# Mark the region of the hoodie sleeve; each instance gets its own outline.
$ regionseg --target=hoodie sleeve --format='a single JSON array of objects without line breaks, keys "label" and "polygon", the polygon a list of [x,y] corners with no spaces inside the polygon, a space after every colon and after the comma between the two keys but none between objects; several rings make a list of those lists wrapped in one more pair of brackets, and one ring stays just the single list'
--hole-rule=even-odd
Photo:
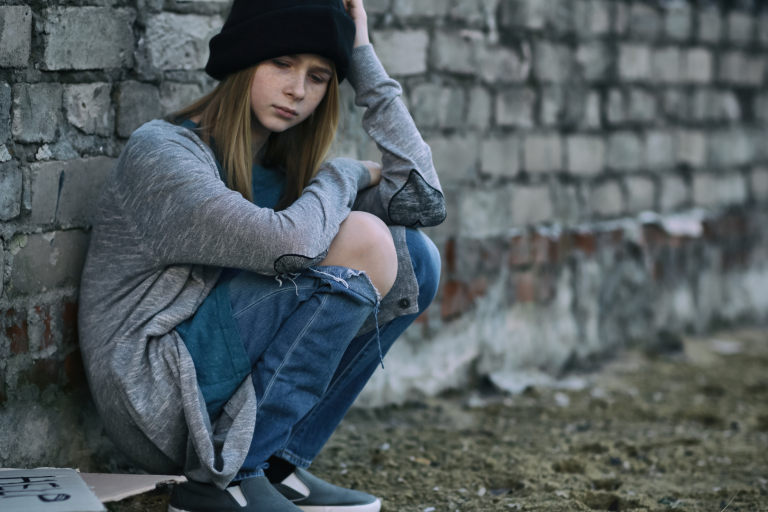
[{"label": "hoodie sleeve", "polygon": [[389,77],[377,57],[371,44],[355,48],[348,78],[356,93],[355,105],[368,108],[363,117],[363,127],[376,143],[382,154],[382,178],[380,184],[360,192],[354,204],[354,209],[372,213],[388,224],[415,227],[433,226],[442,223],[446,216],[445,199],[432,160],[431,150],[423,140],[410,115],[400,98],[402,90],[398,82]]},{"label": "hoodie sleeve", "polygon": [[238,268],[264,274],[284,274],[314,265],[323,259],[342,222],[350,212],[358,191],[369,184],[370,176],[365,166],[355,160],[339,158],[326,162],[298,200],[288,208],[279,212],[257,206],[230,189],[219,179],[212,153],[191,131],[157,121],[146,125],[132,135],[117,167],[120,171],[114,180],[115,194],[138,237],[161,265],[196,264]]}]

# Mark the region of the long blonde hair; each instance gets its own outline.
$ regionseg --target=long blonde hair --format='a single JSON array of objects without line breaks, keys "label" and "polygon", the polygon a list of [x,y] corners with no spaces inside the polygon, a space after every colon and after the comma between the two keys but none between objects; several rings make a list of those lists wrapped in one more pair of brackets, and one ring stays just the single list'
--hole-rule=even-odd
[{"label": "long blonde hair", "polygon": [[[252,202],[252,148],[251,127],[252,117],[250,97],[251,84],[258,65],[230,74],[216,86],[213,91],[190,105],[169,115],[166,120],[177,124],[201,114],[199,134],[204,142],[210,146],[213,137],[216,156],[222,167],[227,181],[227,186]],[[335,66],[331,62],[332,74],[325,96],[311,116],[298,125],[280,133],[274,132],[270,135],[264,149],[263,166],[282,168],[286,173],[286,192],[274,210],[285,209],[298,199],[309,182],[314,177],[333,144],[340,118],[340,99],[339,86]]]}]

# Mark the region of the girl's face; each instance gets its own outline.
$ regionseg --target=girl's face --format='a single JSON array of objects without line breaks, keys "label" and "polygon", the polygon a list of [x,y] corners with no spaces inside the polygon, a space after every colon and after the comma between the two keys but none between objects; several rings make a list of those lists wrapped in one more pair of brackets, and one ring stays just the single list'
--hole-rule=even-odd
[{"label": "girl's face", "polygon": [[262,128],[270,132],[282,132],[302,122],[312,114],[325,96],[332,75],[331,60],[312,54],[300,54],[280,57],[262,62],[258,67],[252,81],[250,91],[251,109],[258,124],[253,128],[258,131]]}]

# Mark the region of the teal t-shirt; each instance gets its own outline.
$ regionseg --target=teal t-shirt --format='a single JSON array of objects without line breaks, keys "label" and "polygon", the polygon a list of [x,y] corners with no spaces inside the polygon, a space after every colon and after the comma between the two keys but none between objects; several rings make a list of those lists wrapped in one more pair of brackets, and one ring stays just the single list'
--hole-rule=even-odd
[{"label": "teal t-shirt", "polygon": [[[214,421],[221,413],[224,406],[243,380],[250,375],[251,366],[238,332],[231,308],[229,292],[229,282],[240,271],[225,268],[216,286],[200,306],[194,315],[180,324],[175,329],[184,342],[195,364],[198,385],[204,398],[210,419]],[[252,190],[254,202],[257,206],[265,208],[274,208],[281,198],[284,192],[286,181],[285,173],[277,169],[269,169],[255,164],[252,169]],[[195,131],[199,126],[190,120],[186,120],[181,126]],[[226,183],[223,171],[218,161],[216,163],[220,178]]]}]

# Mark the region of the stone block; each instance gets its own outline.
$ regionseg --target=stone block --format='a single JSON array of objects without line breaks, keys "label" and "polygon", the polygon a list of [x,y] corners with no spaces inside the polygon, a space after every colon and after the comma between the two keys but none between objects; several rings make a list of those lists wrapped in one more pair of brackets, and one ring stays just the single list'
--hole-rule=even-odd
[{"label": "stone block", "polygon": [[523,155],[524,153],[523,168],[528,173],[554,172],[563,170],[563,154],[562,141],[559,134],[530,134],[525,136]]},{"label": "stone block", "polygon": [[652,179],[645,177],[630,177],[625,180],[625,184],[628,195],[627,205],[629,212],[634,213],[645,211],[651,211],[655,210],[655,185]]},{"label": "stone block", "polygon": [[667,47],[654,51],[652,59],[652,76],[655,81],[665,84],[672,84],[677,83],[681,80],[683,71],[680,50],[676,47]]},{"label": "stone block", "polygon": [[207,16],[187,14],[179,14],[164,12],[150,17],[147,22],[144,42],[149,62],[153,67],[165,70],[172,69],[195,70],[204,68],[207,62],[209,53],[208,46],[209,39],[219,32],[223,24],[223,20],[218,16]]},{"label": "stone block", "polygon": [[396,16],[403,17],[439,17],[447,15],[450,4],[449,0],[394,0],[393,12]]},{"label": "stone block", "polygon": [[606,105],[606,115],[608,122],[612,125],[618,125],[627,121],[626,103],[623,92],[619,89],[613,88],[608,91],[608,95]]},{"label": "stone block", "polygon": [[11,119],[10,115],[12,99],[11,88],[7,83],[0,82],[0,145],[5,144],[11,134]]},{"label": "stone block", "polygon": [[59,125],[63,90],[60,84],[37,83],[39,84],[14,84],[13,89],[13,109],[12,132],[15,140],[22,142],[51,142],[55,139],[57,130]]},{"label": "stone block", "polygon": [[591,212],[596,215],[606,217],[619,215],[624,212],[623,201],[623,197],[620,185],[615,181],[607,181],[592,187],[589,194],[588,202],[588,206]]},{"label": "stone block", "polygon": [[536,94],[532,89],[526,88],[515,88],[511,89],[506,89],[497,94],[496,103],[496,122],[499,126],[506,127],[529,127],[533,126],[533,110],[536,99]]},{"label": "stone block", "polygon": [[517,136],[508,136],[501,138],[494,138],[483,140],[481,148],[481,168],[482,172],[494,176],[516,176],[520,169],[521,152],[520,141]]},{"label": "stone block", "polygon": [[474,177],[478,156],[478,140],[476,135],[469,134],[465,136],[437,137],[429,138],[425,141],[431,148],[434,166],[441,180],[450,181],[464,181]]},{"label": "stone block", "polygon": [[472,40],[457,34],[437,32],[432,45],[431,63],[438,70],[462,74],[474,74],[476,70],[476,52]]},{"label": "stone block", "polygon": [[690,96],[688,92],[680,89],[667,89],[663,92],[662,99],[663,107],[665,115],[672,120],[678,121],[687,120],[690,114],[691,108]]},{"label": "stone block", "polygon": [[686,165],[695,168],[703,167],[706,163],[707,153],[706,137],[703,131],[695,130],[689,130],[681,129],[676,132],[677,161],[679,164]]},{"label": "stone block", "polygon": [[727,23],[728,41],[735,45],[748,45],[752,40],[754,31],[753,14],[742,11],[733,10],[728,14]]},{"label": "stone block", "polygon": [[747,198],[747,194],[746,181],[741,174],[733,173],[727,175],[695,174],[693,178],[693,200],[695,205],[700,207],[709,208],[744,203]]},{"label": "stone block", "polygon": [[562,87],[553,86],[543,87],[541,92],[540,111],[539,115],[540,119],[540,124],[544,126],[554,126],[560,124],[565,107],[565,93]]},{"label": "stone block", "polygon": [[421,128],[455,128],[462,125],[465,102],[463,89],[443,87],[429,83],[417,85],[411,93],[411,112],[417,125]]},{"label": "stone block", "polygon": [[661,29],[661,19],[658,10],[646,4],[636,2],[631,5],[629,16],[629,28],[630,32],[634,37],[651,40],[657,38]]},{"label": "stone block", "polygon": [[614,13],[612,27],[612,33],[618,35],[623,35],[628,31],[629,17],[629,4],[622,2],[612,2],[614,7]]},{"label": "stone block", "polygon": [[491,105],[491,96],[483,87],[473,87],[469,92],[469,104],[467,118],[467,126],[478,129],[482,131],[486,129],[490,125]]},{"label": "stone block", "polygon": [[615,132],[609,135],[608,141],[607,158],[607,165],[609,169],[619,171],[634,171],[642,169],[645,165],[645,157],[644,144],[638,135],[633,132],[625,131],[627,132]]},{"label": "stone block", "polygon": [[570,184],[559,181],[553,181],[551,184],[551,195],[553,202],[554,214],[554,218],[558,221],[566,225],[575,223],[583,217],[582,199],[579,187],[575,184]]},{"label": "stone block", "polygon": [[657,102],[655,94],[644,89],[632,88],[628,92],[628,98],[626,114],[628,121],[640,123],[647,123],[652,122],[656,119],[657,113]]},{"label": "stone block", "polygon": [[525,82],[529,76],[531,65],[531,52],[530,47],[527,43],[523,43],[521,47],[520,53],[504,47],[494,47],[478,46],[478,58],[480,75],[485,82],[490,84],[505,83],[518,83]]},{"label": "stone block", "polygon": [[721,82],[734,85],[758,86],[762,84],[765,73],[765,61],[763,57],[759,55],[748,55],[739,51],[732,51],[721,54],[718,78]]},{"label": "stone block", "polygon": [[7,221],[15,218],[19,215],[22,196],[22,173],[19,167],[18,162],[11,160],[0,164],[0,220]]},{"label": "stone block", "polygon": [[[462,21],[467,24],[480,28],[484,20],[483,6],[476,0],[455,0],[452,4],[449,10],[449,16],[453,19]],[[368,8],[366,3],[366,5],[366,11]]]},{"label": "stone block", "polygon": [[75,159],[64,162],[50,162],[34,164],[30,167],[31,185],[31,213],[30,220],[37,225],[47,225],[54,224],[67,226],[90,224],[96,211],[97,202],[102,186],[115,164],[115,160],[107,157],[97,157],[84,159]]},{"label": "stone block", "polygon": [[666,38],[676,41],[686,41],[690,38],[692,29],[692,15],[690,7],[686,4],[682,4],[671,7],[666,13],[664,20],[664,31]]},{"label": "stone block", "polygon": [[734,93],[728,90],[720,91],[709,89],[700,89],[695,92],[691,98],[691,118],[698,121],[717,121],[728,120],[735,121],[741,119],[741,110],[739,102]]},{"label": "stone block", "polygon": [[427,69],[427,53],[429,42],[429,34],[424,30],[386,30],[384,31],[376,31],[372,33],[376,54],[389,74],[395,76],[406,76],[424,73]]},{"label": "stone block", "polygon": [[378,14],[385,13],[389,11],[391,7],[392,0],[367,0],[365,4],[365,8],[367,13]]},{"label": "stone block", "polygon": [[598,129],[602,126],[600,110],[600,94],[596,91],[589,91],[586,98],[581,126],[585,128],[591,128]]},{"label": "stone block", "polygon": [[717,43],[720,41],[722,29],[722,18],[718,9],[715,8],[701,9],[698,14],[698,30],[697,37],[699,41],[710,43]]},{"label": "stone block", "polygon": [[655,171],[669,169],[674,167],[676,163],[676,157],[675,138],[674,133],[660,130],[653,130],[646,133],[646,165],[649,170]]},{"label": "stone block", "polygon": [[707,84],[712,81],[714,73],[713,56],[711,51],[704,48],[692,48],[684,52],[684,61],[682,67],[685,81],[697,84]]},{"label": "stone block", "polygon": [[132,9],[117,9],[106,7],[53,7],[43,11],[44,50],[41,65],[42,70],[77,70],[130,67],[133,65],[134,40],[133,25],[136,15]]},{"label": "stone block", "polygon": [[162,83],[159,91],[162,114],[164,116],[177,111],[193,103],[202,97],[204,94],[202,87],[198,84],[192,83],[179,83],[166,81]]},{"label": "stone block", "polygon": [[660,210],[665,213],[673,211],[679,208],[687,206],[689,202],[689,190],[685,181],[679,176],[672,175],[662,177],[661,181],[660,198]]},{"label": "stone block", "polygon": [[538,30],[544,28],[548,18],[550,5],[548,0],[502,0],[500,6],[500,23],[502,27],[509,28],[523,28],[533,30]]},{"label": "stone block", "polygon": [[565,45],[549,43],[549,42],[540,41],[535,43],[534,48],[533,72],[537,79],[542,82],[550,82],[559,83],[572,80],[572,76],[574,65],[574,56],[570,48]]},{"label": "stone block", "polygon": [[13,263],[10,280],[10,291],[12,295],[21,294],[40,293],[64,286],[74,287],[79,285],[90,236],[79,230],[72,230],[28,235],[16,235],[11,242],[11,252],[13,256]]},{"label": "stone block", "polygon": [[32,21],[33,16],[32,9],[27,6],[0,6],[0,68],[23,68],[27,66],[31,49]]},{"label": "stone block", "polygon": [[584,135],[572,135],[567,137],[566,142],[566,149],[567,161],[566,170],[573,174],[590,176],[598,174],[602,172],[604,168],[605,154],[606,150],[604,141],[600,136]]},{"label": "stone block", "polygon": [[509,188],[504,187],[497,187],[491,190],[477,189],[469,189],[460,195],[458,216],[459,232],[460,236],[472,239],[479,239],[502,235],[506,235],[511,225],[510,219],[511,213],[510,205],[511,201]]},{"label": "stone block", "polygon": [[[762,94],[755,95],[753,99],[753,108],[752,110],[756,119],[760,121],[764,122],[768,121],[768,93],[760,93]],[[0,140],[2,140],[1,136]]]},{"label": "stone block", "polygon": [[755,148],[753,147],[751,135],[742,129],[729,129],[717,130],[708,134],[707,147],[707,160],[710,166],[722,169],[727,169],[731,167],[745,165],[751,163],[754,157]]},{"label": "stone block", "polygon": [[111,85],[107,83],[65,85],[63,98],[68,122],[85,133],[108,137],[114,130],[114,114],[111,104]]},{"label": "stone block", "polygon": [[768,169],[764,168],[756,168],[751,172],[750,188],[753,198],[759,201],[763,201],[768,200]]},{"label": "stone block", "polygon": [[126,138],[144,123],[160,117],[162,113],[158,88],[153,86],[134,81],[127,81],[120,84],[118,88],[117,99],[118,106],[117,113],[117,132],[120,137]]},{"label": "stone block", "polygon": [[583,35],[592,35],[599,36],[609,33],[611,26],[611,2],[607,0],[588,0],[580,4],[585,5],[585,15],[581,17],[577,17],[576,29]]},{"label": "stone block", "polygon": [[650,47],[644,45],[628,44],[623,44],[619,46],[619,75],[622,80],[627,81],[643,81],[649,79],[651,74],[651,52]]},{"label": "stone block", "polygon": [[757,23],[757,37],[760,44],[764,47],[768,47],[768,12],[764,12],[761,14]]},{"label": "stone block", "polygon": [[552,220],[554,214],[554,210],[551,196],[548,185],[539,185],[537,186],[515,186],[511,192],[511,208],[512,224],[515,226],[522,226],[538,224]]},{"label": "stone block", "polygon": [[576,53],[576,60],[579,66],[581,76],[588,81],[601,81],[606,79],[613,63],[613,54],[605,43],[597,43],[581,44]]}]

